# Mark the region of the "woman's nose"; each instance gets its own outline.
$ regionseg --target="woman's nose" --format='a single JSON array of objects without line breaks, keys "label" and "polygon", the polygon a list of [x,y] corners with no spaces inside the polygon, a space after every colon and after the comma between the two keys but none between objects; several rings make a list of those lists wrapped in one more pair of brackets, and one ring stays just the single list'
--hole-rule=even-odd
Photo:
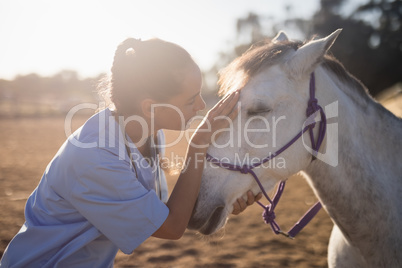
[{"label": "woman's nose", "polygon": [[196,112],[199,111],[204,110],[206,106],[206,104],[201,95],[198,98],[197,96],[196,104],[194,108],[194,109]]}]

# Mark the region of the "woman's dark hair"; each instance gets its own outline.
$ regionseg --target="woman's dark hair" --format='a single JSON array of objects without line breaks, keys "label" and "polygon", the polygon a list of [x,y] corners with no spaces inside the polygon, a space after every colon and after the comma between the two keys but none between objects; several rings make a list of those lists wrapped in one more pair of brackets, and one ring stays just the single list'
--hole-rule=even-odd
[{"label": "woman's dark hair", "polygon": [[150,97],[158,101],[163,101],[181,92],[181,86],[183,71],[192,64],[195,64],[189,53],[181,47],[175,44],[158,39],[152,39],[144,41],[132,38],[128,38],[117,47],[115,54],[108,88],[111,101],[112,101],[119,113],[130,113],[139,93],[145,93]]}]

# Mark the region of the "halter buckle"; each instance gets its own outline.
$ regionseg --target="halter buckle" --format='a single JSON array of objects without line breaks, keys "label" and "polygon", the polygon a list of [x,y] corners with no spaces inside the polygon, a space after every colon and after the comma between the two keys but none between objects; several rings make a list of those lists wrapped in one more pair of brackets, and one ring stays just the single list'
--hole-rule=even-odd
[{"label": "halter buckle", "polygon": [[285,232],[284,233],[281,229],[280,231],[279,229],[278,234],[280,234],[284,236],[293,240],[294,240],[294,237],[290,236],[289,233]]}]

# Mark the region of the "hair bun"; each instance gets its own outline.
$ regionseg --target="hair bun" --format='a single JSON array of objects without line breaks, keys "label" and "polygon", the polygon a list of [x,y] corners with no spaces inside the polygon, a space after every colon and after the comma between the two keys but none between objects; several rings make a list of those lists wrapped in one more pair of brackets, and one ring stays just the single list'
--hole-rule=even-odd
[{"label": "hair bun", "polygon": [[115,53],[115,59],[120,57],[120,58],[124,59],[125,56],[131,56],[135,54],[141,42],[141,39],[129,38],[128,38],[121,43],[120,43]]},{"label": "hair bun", "polygon": [[125,54],[128,56],[136,54],[135,53],[135,52],[134,48],[131,47],[129,48],[125,51]]}]

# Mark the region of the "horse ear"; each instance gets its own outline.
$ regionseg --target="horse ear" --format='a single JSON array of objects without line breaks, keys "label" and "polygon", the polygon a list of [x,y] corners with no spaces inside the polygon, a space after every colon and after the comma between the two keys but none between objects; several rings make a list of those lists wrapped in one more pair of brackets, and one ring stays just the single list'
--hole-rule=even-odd
[{"label": "horse ear", "polygon": [[280,31],[272,40],[273,43],[275,43],[283,41],[288,41],[289,39],[285,32],[284,31]]},{"label": "horse ear", "polygon": [[316,67],[320,62],[323,57],[333,44],[340,33],[343,29],[338,29],[331,34],[324,38],[316,40],[309,42],[298,49],[287,61],[285,65],[288,70],[292,75],[301,76],[305,74],[310,74]]}]

